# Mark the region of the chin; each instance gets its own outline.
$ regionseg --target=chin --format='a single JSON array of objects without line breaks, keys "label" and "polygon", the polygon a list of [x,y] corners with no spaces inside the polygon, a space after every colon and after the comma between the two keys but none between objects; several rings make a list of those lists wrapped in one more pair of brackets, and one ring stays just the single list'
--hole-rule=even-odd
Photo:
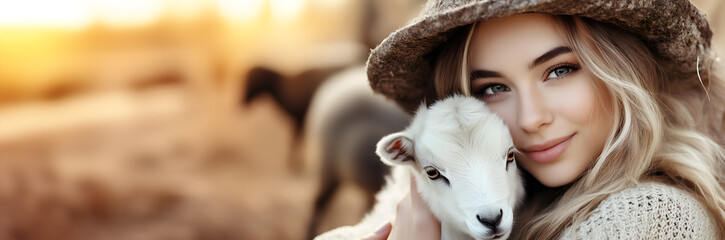
[{"label": "chin", "polygon": [[548,169],[538,169],[541,170],[546,170],[544,171],[534,172],[530,172],[540,183],[548,187],[552,188],[559,187],[570,184],[578,178],[584,170],[580,171],[579,174],[574,174],[571,169],[552,168]]},{"label": "chin", "polygon": [[554,188],[564,186],[572,182],[574,180],[557,180],[559,179],[552,181],[543,181],[539,180],[541,184],[542,184],[547,187]]}]

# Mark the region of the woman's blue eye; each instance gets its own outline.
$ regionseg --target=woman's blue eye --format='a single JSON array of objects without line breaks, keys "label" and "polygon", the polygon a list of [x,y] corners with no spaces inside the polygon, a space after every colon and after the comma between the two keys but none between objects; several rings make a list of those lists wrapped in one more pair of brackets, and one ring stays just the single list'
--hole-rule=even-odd
[{"label": "woman's blue eye", "polygon": [[511,90],[506,86],[501,84],[494,84],[492,85],[486,86],[483,90],[483,94],[487,95],[491,95],[507,91]]},{"label": "woman's blue eye", "polygon": [[550,71],[547,77],[548,78],[559,78],[567,75],[576,70],[577,70],[577,68],[573,66],[559,66],[561,67],[557,67]]},{"label": "woman's blue eye", "polygon": [[485,100],[488,98],[503,92],[510,91],[511,89],[507,86],[503,84],[496,83],[492,83],[483,86],[479,88],[475,92],[474,90],[473,95],[479,97],[480,99]]}]

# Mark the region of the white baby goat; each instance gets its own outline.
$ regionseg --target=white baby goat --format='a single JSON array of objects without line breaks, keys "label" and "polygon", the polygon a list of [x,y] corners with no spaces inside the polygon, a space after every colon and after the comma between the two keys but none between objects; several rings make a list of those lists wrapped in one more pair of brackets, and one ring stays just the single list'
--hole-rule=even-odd
[{"label": "white baby goat", "polygon": [[515,152],[512,139],[502,120],[489,111],[484,103],[474,98],[458,96],[453,96],[435,103],[429,109],[422,105],[418,110],[410,126],[403,131],[386,136],[378,143],[376,152],[386,164],[394,166],[392,176],[388,178],[386,186],[376,196],[378,202],[373,209],[358,225],[338,228],[319,236],[315,239],[358,239],[373,232],[384,223],[394,221],[397,205],[410,189],[410,175],[414,176],[421,196],[441,223],[441,239],[506,239],[510,235],[513,222],[513,210],[523,196],[523,187],[515,162]]}]

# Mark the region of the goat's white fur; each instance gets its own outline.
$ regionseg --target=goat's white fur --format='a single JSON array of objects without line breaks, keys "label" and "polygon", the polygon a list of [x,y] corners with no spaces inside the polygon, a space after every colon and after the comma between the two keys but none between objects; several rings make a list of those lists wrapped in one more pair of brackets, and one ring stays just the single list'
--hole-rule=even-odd
[{"label": "goat's white fur", "polygon": [[[429,109],[424,105],[420,106],[410,126],[403,131],[386,136],[378,143],[376,152],[386,164],[394,166],[392,173],[387,179],[386,186],[376,196],[378,202],[371,211],[358,225],[341,227],[321,235],[315,239],[358,239],[372,233],[385,223],[394,221],[398,203],[410,190],[410,180],[415,179],[421,196],[441,223],[441,239],[488,239],[496,237],[504,239],[510,235],[513,219],[513,210],[523,196],[523,186],[514,162],[508,163],[507,154],[514,144],[504,122],[490,111],[483,102],[471,97],[453,96],[435,103]],[[502,217],[495,232],[480,222],[477,217],[490,218],[503,212]],[[436,167],[443,177],[434,180],[429,178],[424,168],[428,166]]]}]

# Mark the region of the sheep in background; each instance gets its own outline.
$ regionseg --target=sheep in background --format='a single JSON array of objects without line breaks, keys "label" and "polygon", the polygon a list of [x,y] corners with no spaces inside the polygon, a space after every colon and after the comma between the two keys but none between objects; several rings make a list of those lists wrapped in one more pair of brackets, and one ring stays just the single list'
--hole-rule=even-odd
[{"label": "sheep in background", "polygon": [[410,122],[410,116],[397,106],[380,95],[375,95],[368,84],[364,66],[356,66],[332,77],[320,87],[310,105],[309,117],[306,126],[305,141],[310,162],[318,161],[316,168],[321,170],[321,180],[320,189],[314,203],[312,218],[310,222],[308,239],[312,238],[317,232],[324,211],[341,185],[347,182],[352,183],[363,189],[368,198],[366,212],[371,208],[375,201],[374,196],[382,187],[384,183],[384,176],[389,173],[389,168],[379,161],[374,152],[376,144],[383,136],[403,129]]},{"label": "sheep in background", "polygon": [[424,104],[419,108],[411,125],[403,131],[386,136],[378,143],[376,152],[386,164],[394,166],[393,173],[384,189],[377,196],[378,202],[370,213],[356,226],[342,227],[319,236],[317,239],[358,239],[373,232],[384,223],[394,221],[397,205],[410,189],[410,174],[416,182],[421,195],[441,224],[441,239],[493,239],[506,238],[510,235],[513,222],[513,211],[523,194],[523,186],[515,162],[515,151],[512,139],[502,120],[489,111],[485,104],[474,98],[455,96],[435,103],[428,109]]}]

